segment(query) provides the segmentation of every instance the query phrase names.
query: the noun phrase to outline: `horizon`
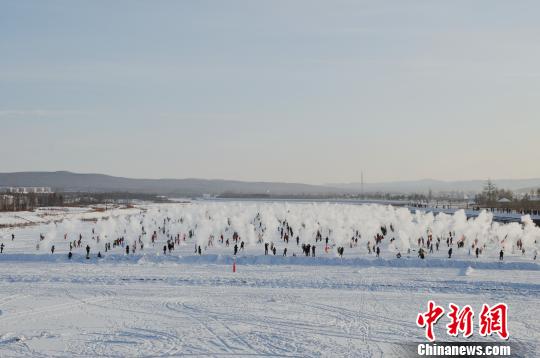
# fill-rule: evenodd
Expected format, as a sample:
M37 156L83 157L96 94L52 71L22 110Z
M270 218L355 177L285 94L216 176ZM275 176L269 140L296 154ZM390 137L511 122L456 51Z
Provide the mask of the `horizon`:
M14 174L37 173L49 174L50 173L64 173L82 175L100 175L125 179L146 180L193 180L216 181L233 181L251 183L271 183L294 184L298 184L319 186L346 185L357 185L361 182L345 182L323 183L290 182L284 181L252 180L240 180L225 178L208 178L188 176L182 177L137 177L122 175L114 175L102 172L78 172L70 170L30 170L26 171L6 172L0 172L0 174ZM444 183L465 182L487 182L488 180L493 182L508 181L517 181L540 180L540 177L531 177L529 178L496 178L474 179L451 180L428 178L405 180L395 180L371 182L372 181L364 181L364 185L369 184L382 184L405 183L409 182L418 183L425 181L431 181Z
M459 181L469 178L540 178L540 167L531 164L538 149L536 134L540 131L539 76L540 51L536 45L540 33L535 2L516 4L499 1L457 2L438 4L419 1L390 3L301 1L276 1L269 4L238 1L217 4L206 1L116 2L104 8L102 2L73 3L62 0L3 3L0 13L0 122L9 134L0 143L4 171L45 170L52 167L70 168L75 172L106 172L116 176L147 178L186 177L254 181L293 182L313 184L360 182L363 170L366 182L414 181L418 178Z

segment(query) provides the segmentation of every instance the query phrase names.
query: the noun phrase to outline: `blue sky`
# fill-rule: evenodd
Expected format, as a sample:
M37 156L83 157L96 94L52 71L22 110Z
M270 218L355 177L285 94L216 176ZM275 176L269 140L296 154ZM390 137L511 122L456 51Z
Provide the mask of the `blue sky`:
M0 141L1 171L46 170L67 170L137 177L191 177L288 181L315 183L359 181L362 169L369 182L429 178L454 180L465 179L540 177L538 134L540 130L540 45L539 4L534 1L455 1L451 2L417 1L83 1L0 1L0 122L3 135Z

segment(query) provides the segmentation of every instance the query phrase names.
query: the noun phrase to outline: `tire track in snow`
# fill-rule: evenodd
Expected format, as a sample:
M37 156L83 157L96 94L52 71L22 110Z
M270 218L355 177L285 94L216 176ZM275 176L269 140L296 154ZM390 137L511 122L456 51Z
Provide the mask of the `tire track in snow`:
M0 317L0 321L5 322L3 321L11 320L17 318L27 317L32 315L39 314L49 313L62 310L67 310L67 309L85 305L89 303L110 300L110 298L99 298L81 300L75 303L67 303L57 304L36 309L32 309L20 312L15 313L2 317ZM65 315L72 312L64 312Z
M175 307L170 303L166 303L165 307L172 311L179 313L184 314L190 318L204 329L214 336L221 344L221 346L217 345L220 349L233 354L238 353L236 348L231 346L218 334L215 331L208 323L204 322L205 318L208 318L200 316L198 318L195 313L190 313L190 311L194 311L191 308L183 303L179 304L185 309L179 309Z

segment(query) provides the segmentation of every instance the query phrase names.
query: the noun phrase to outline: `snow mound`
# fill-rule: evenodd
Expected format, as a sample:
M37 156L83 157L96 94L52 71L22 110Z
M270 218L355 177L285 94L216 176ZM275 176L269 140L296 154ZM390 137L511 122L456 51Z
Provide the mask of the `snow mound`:
M470 276L476 271L470 266L467 267L463 267L460 271L460 276Z

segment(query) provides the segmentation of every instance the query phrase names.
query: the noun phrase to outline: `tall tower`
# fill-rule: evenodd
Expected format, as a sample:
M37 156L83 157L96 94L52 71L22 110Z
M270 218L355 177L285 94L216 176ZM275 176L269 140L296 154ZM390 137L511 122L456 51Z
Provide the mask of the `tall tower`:
M364 199L364 182L363 171L361 171L361 198Z

